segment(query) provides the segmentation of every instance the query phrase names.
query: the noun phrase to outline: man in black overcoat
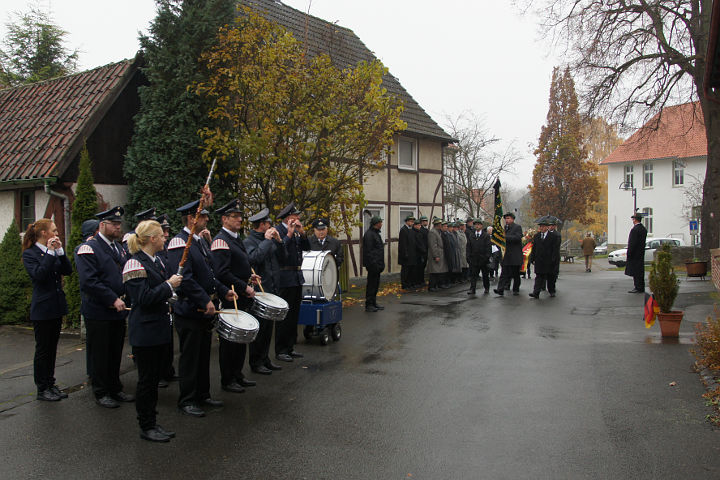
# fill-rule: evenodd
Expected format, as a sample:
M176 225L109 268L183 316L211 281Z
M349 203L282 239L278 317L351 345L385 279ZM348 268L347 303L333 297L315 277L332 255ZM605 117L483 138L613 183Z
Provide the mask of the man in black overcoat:
M634 225L630 232L628 240L627 255L625 275L632 276L634 281L634 288L627 293L644 293L645 289L644 273L644 259L647 231L642 222L642 214L636 212L631 218Z
M405 290L410 288L412 283L412 279L411 275L413 268L417 263L417 251L415 233L412 228L415 218L413 215L409 215L404 218L405 223L401 228L399 232L398 251L398 264L401 265L401 288Z
M376 297L379 287L380 274L385 269L384 256L384 244L380 232L383 222L382 218L378 216L373 216L370 221L371 225L365 233L363 237L363 248L362 253L363 261L363 265L367 270L366 296L365 309L366 312L375 312L385 308L377 304Z
M424 271L427 259L427 232L423 232L421 220L416 219L413 224L413 231L415 240L416 252L416 256L417 260L411 271L410 288L417 288L424 287Z
M473 222L473 232L468 237L467 251L466 254L470 272L470 289L467 293L470 295L475 294L476 288L476 284L479 273L482 272L483 285L485 294L489 293L489 288L490 284L488 263L491 256L491 240L487 230L483 229L483 224L481 219L475 219Z
M515 216L513 212L509 212L504 215L505 225L505 235L506 249L501 263L502 269L497 288L493 291L498 295L503 296L505 289L509 289L512 279L512 287L513 295L519 295L520 281L520 270L523 260L522 244L523 232L522 227L518 224L514 222Z
M555 297L555 282L549 281L549 277L554 274L556 262L559 252L556 247L558 237L549 231L548 222L547 217L540 218L538 231L534 236L532 241L533 245L528 262L535 264L535 281L533 291L529 296L538 299L541 291L546 288L551 297Z
M308 236L308 241L310 246L310 250L315 251L330 251L334 258L338 270L339 270L344 261L344 254L340 240L328 234L328 229L330 222L328 218L319 218L312 222L313 231L313 235Z

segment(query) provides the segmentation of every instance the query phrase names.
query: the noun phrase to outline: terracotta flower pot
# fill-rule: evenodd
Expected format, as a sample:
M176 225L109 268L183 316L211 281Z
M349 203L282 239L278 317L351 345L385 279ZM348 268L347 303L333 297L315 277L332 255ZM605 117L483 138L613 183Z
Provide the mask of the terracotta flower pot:
M707 262L696 261L694 262L686 262L686 269L688 277L705 277L707 274Z
M674 311L666 313L657 312L657 318L660 325L661 333L662 337L670 337L677 338L679 335L679 330L681 322L683 318L684 312L680 311Z

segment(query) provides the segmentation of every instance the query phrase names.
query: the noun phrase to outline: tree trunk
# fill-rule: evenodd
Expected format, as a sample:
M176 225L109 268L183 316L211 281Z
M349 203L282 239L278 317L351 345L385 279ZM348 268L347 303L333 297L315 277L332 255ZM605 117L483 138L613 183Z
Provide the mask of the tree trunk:
M705 258L709 258L709 249L720 247L720 104L703 98L701 102L703 110L707 141L707 164L703 190L703 201L701 219L701 233L702 253Z

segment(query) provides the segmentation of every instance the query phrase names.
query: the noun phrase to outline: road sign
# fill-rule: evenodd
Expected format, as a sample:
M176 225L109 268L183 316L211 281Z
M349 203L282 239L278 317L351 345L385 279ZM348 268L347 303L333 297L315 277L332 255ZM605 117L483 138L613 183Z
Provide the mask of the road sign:
M697 235L698 233L698 220L690 220L689 225L690 234L693 235Z

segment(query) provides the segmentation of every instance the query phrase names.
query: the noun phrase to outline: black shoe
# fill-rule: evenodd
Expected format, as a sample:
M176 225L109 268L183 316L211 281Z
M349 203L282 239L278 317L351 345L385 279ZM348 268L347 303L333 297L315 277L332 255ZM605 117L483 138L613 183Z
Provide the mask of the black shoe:
M155 428L155 429L161 433L171 438L175 438L176 436L175 432L166 430L161 426L157 424L156 423Z
M203 417L206 415L204 410L194 405L185 405L180 407L179 407L182 413L189 416L196 417Z
M535 293L529 293L531 294L527 294L531 297L537 299L539 298L539 294Z
M95 400L97 404L103 407L108 408L118 408L120 405L117 401L110 397L111 396L106 395Z
M53 402L62 400L61 399L61 397L57 395L50 389L45 389L47 390L39 391L37 394L37 399L43 401L49 401Z
M130 394L127 394L121 391L114 394L111 394L110 397L115 400L121 402L134 402L135 400L135 396Z
M243 387L253 387L257 385L257 382L255 381L243 378L238 381L238 383Z
M68 398L68 394L64 392L61 391L57 386L58 385L54 385L49 388L49 390L54 394L62 399L64 399Z
M241 385L236 382L232 382L232 383L225 385L221 386L222 390L233 393L243 393L246 391L245 390Z
M518 296L519 295L519 291L514 291L511 293L515 296Z
M500 296L504 296L504 294L502 290L497 289L493 289L493 292L498 295Z
M168 388L169 384L167 380L162 380L162 379L158 381L158 388Z
M369 305L365 307L365 312L377 312L378 310L375 306L371 305Z
M222 407L224 406L224 402L220 400L216 400L211 398L207 398L203 400L203 404L213 407Z
M282 370L282 367L273 363L272 362L268 360L266 364L264 365L267 369L275 371L280 370Z
M557 295L555 293L549 293L549 297L553 298Z
M374 307L378 310L384 310L385 308L385 307L376 303L375 302Z
M485 289L483 293L485 294L489 294L489 289Z
M264 366L260 366L258 367L253 367L251 368L252 372L263 375L270 375L272 374L272 370Z
M293 351L289 352L289 355L294 358L304 358L304 354L291 350Z
M450 285L446 285L448 284L444 285L440 285L439 288L444 289L449 289L450 287Z
M288 354L286 353L276 354L276 359L285 362L293 362L293 358Z
M428 291L431 292L435 292L439 291L439 288L435 287L431 287L433 288L428 288Z
M467 295L475 295L476 293L477 292L473 289L472 289L467 292Z
M630 293L644 293L644 291L643 290L633 289L627 292Z
M162 433L156 428L154 428L147 430L142 430L140 433L140 438L146 440L154 442L161 442L166 443L170 441L170 437Z

